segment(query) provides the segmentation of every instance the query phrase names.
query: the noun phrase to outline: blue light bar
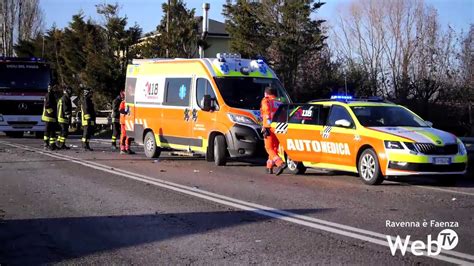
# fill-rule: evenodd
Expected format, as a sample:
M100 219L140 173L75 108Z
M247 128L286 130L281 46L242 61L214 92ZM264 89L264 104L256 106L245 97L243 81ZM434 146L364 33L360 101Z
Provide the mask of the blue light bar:
M337 100L352 100L353 98L352 96L346 95L332 95L330 99Z

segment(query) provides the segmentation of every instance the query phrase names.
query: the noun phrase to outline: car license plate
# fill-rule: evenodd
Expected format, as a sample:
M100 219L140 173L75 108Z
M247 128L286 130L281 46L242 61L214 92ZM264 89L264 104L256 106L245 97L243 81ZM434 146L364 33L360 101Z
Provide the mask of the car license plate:
M437 165L449 165L451 162L451 158L447 157L437 157L433 158L433 163Z

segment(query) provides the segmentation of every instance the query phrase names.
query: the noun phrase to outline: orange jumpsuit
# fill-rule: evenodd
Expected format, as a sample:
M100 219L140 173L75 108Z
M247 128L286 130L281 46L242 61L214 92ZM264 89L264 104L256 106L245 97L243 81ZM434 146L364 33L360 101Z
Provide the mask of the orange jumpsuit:
M120 143L120 147L121 151L125 151L129 150L130 146L130 138L127 136L126 131L125 121L125 117L127 113L126 108L126 104L124 100L123 99L119 106L120 118L121 132Z
M278 152L279 142L275 134L271 128L271 121L274 115L278 108L282 104L280 101L276 100L276 96L271 95L263 98L261 102L261 106L260 110L264 128L269 128L270 135L264 138L265 149L269 156L267 162L267 168L272 169L275 165L278 167L283 164L283 160L279 157Z

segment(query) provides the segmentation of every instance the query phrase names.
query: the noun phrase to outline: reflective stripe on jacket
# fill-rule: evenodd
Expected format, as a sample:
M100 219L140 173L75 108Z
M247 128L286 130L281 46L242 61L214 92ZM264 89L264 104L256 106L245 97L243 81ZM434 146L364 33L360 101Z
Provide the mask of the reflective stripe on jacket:
M96 117L94 106L91 99L86 97L81 105L81 114L82 126L84 126L95 125L95 121Z
M71 98L66 95L62 95L64 96L58 101L58 122L61 123L69 124L71 122L72 108L72 104L70 99Z
M52 92L48 92L45 97L44 102L43 112L42 115L42 121L47 122L56 122L56 108L57 108L56 104L56 100Z
M121 97L119 96L115 98L112 103L112 123L118 123L120 119L120 113L119 108L122 101Z

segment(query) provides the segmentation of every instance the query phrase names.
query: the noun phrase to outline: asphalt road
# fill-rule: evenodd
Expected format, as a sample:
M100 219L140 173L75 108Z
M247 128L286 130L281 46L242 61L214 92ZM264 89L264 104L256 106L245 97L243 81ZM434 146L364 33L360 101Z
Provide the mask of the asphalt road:
M379 265L394 264L474 264L474 179L465 178L455 187L439 187L431 179L421 178L385 182L379 186L365 186L356 176L329 172L311 171L302 177L285 174L278 177L264 174L264 168L260 163L232 162L226 167L219 167L198 158L172 156L166 154L158 160L147 159L139 147L137 155L122 155L110 151L107 144L100 140L92 143L93 152L83 152L78 148L56 152L43 151L41 141L33 138L12 139L0 135L0 264L42 264L47 263L118 264L345 264ZM435 240L440 230L452 228L458 235L458 246L435 256L416 256L409 253L392 256L386 235L426 241L429 234ZM440 225L431 224L431 220L448 223ZM79 145L79 140L70 140L70 144ZM398 222L410 222L409 226L403 226Z

